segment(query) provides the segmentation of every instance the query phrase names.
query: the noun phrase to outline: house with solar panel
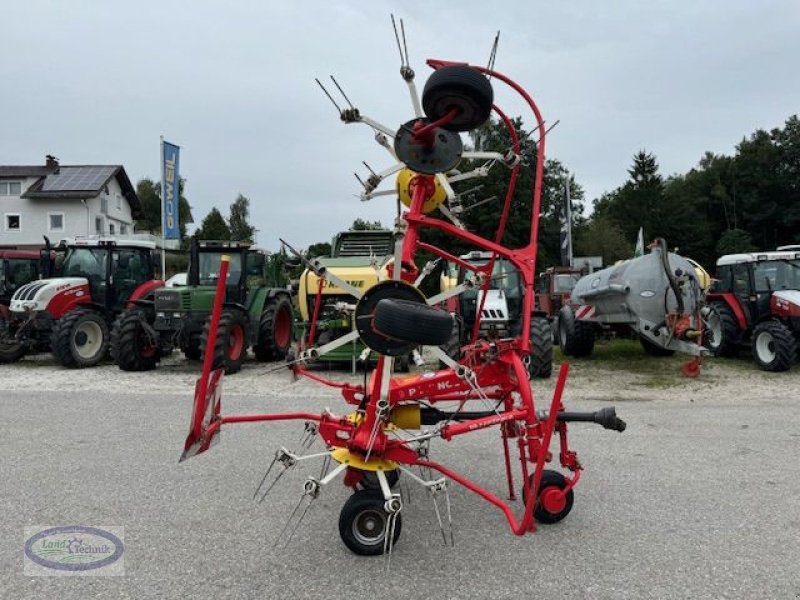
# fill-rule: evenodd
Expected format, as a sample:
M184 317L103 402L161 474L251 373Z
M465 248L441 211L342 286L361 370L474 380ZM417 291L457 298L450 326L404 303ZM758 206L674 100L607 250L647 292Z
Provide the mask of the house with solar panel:
M122 165L60 165L56 158L48 155L44 166L0 166L0 248L40 248L44 245L43 236L48 236L54 243L63 238L93 235L127 235L133 233L133 216L140 211L139 199Z

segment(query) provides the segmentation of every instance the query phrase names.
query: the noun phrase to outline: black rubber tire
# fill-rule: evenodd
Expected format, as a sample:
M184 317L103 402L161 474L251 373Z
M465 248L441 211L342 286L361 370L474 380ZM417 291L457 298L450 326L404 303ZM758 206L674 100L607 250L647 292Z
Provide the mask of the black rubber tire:
M240 311L225 311L221 315L217 332L216 342L213 351L212 369L224 368L226 374L233 374L240 371L247 352L247 323ZM207 350L207 343L211 320L210 315L205 323L201 339L201 350L204 354ZM237 330L243 337L240 351L236 354L232 353Z
M132 372L147 371L156 368L161 355L158 340L154 348L150 343L149 337L142 324L142 320L149 321L147 313L141 308L135 307L124 310L117 318L112 328L110 345L112 358L121 370Z
M568 356L579 357L583 357L591 355L594 346L595 338L595 330L593 324L581 321L576 319L573 310L568 306L564 306L559 312L559 339L562 352Z
M350 496L342 508L339 519L339 533L344 544L355 554L365 556L376 556L384 553L384 539L387 533L388 514L384 507L385 500L381 492L369 489L357 491ZM393 545L399 539L402 527L402 514L397 514L393 539ZM380 527L377 535L367 539L370 523Z
M8 333L4 332L3 334L0 334L0 363L12 363L20 360L26 355L26 348L24 344L16 340Z
M770 320L758 324L754 329L752 337L752 351L755 362L762 370L773 372L780 372L788 370L797 359L797 340L791 330L784 324L777 320Z
M55 322L51 334L51 352L58 362L65 367L76 368L86 368L95 366L107 357L109 348L109 330L104 316L97 311L84 309L76 309L63 316ZM99 344L91 344L97 348L90 354L83 353L78 349L84 345L80 343L80 335L78 330L87 323L93 323L99 328L100 336Z
M531 379L536 378L548 378L552 375L553 359L553 351L552 334L550 322L544 317L538 316L532 316L530 324L530 339L531 349L529 367L529 375Z
M451 358L456 361L460 360L461 356L462 339L463 331L463 320L457 315L453 315L453 322L449 339L445 344L440 345L440 349ZM439 362L440 369L447 368L447 365L440 361Z
M453 107L461 110L453 120L443 125L443 129L456 132L466 132L481 126L489 119L493 102L493 90L488 78L474 68L464 65L451 65L436 70L426 81L422 95L422 107L427 117L433 121L440 119L449 113Z
M188 360L198 361L202 358L201 342L200 338L195 336L191 339L186 341L182 344L180 349Z
M429 306L425 303L406 300L390 299L383 299L376 305L373 324L374 330L387 337L415 344L439 346L446 343L450 338L453 327L453 318L451 314L443 310Z
M719 328L721 339L715 340L710 327L707 331L706 346L713 355L719 357L725 357L736 356L741 348L742 337L742 333L737 320L733 312L727 304L723 302L712 302L709 309L715 314L707 316L707 322L714 318L719 319Z
M537 492L537 503L534 509L534 517L539 523L546 524L554 524L564 519L570 512L574 503L574 495L571 488L565 497L565 505L563 509L557 513L551 513L544 508L538 500L541 496L543 491L549 487L556 487L563 490L567 485L566 478L559 472L547 469L542 472L539 489ZM529 476L529 485L533 485L534 475Z
M380 490L380 486L377 475L371 471L366 471L359 484L362 489L375 490ZM400 477L400 469L394 469L385 473L390 488L395 487L399 481Z
M655 357L666 357L673 356L676 352L673 350L664 348L657 345L647 338L639 336L639 341L644 351L649 355Z
M280 294L270 299L266 302L260 318L258 341L254 348L255 357L260 361L282 360L290 348L292 343L293 314L291 301L286 295ZM276 325L280 324L282 319L288 319L288 338L281 340L276 339Z

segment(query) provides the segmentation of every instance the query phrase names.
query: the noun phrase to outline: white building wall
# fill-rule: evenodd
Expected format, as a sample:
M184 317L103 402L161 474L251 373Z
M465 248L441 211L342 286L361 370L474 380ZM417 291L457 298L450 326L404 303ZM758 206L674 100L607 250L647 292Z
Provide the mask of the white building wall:
M124 197L120 186L116 179L112 179L106 186L107 190L103 190L98 196L88 201L91 212L90 224L91 234L97 233L110 234L112 224L114 228L114 234L133 233L133 222L130 205ZM97 231L98 219L102 221L102 231Z

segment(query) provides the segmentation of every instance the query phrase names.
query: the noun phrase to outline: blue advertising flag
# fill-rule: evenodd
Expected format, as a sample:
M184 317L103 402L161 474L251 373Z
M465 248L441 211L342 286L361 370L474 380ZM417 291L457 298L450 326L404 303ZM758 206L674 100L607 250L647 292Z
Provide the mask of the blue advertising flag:
M170 143L162 141L162 229L164 239L175 240L180 238L179 219L179 147Z

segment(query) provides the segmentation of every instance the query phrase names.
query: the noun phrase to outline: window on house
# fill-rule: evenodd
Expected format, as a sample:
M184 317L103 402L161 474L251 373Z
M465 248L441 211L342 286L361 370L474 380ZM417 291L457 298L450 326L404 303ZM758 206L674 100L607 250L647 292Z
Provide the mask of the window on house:
M116 201L117 211L122 210L122 199L121 194L116 194Z
M126 224L120 224L120 234L125 235L128 233Z
M5 231L20 231L21 227L21 218L20 214L16 213L5 213Z
M106 214L108 214L108 199L106 198L101 198L101 213Z
M48 224L50 232L64 232L64 213L48 213Z
M110 223L109 225L109 229L110 235L115 235L115 225L114 223Z
M95 221L95 225L96 233L99 234L103 234L104 232L104 222L103 218L100 217L96 217Z
M0 183L0 196L19 196L21 193L21 182L17 181L4 181Z

